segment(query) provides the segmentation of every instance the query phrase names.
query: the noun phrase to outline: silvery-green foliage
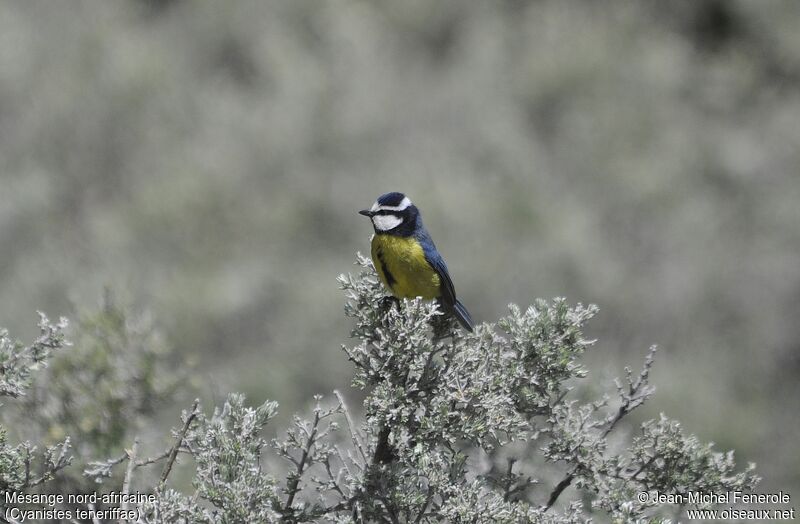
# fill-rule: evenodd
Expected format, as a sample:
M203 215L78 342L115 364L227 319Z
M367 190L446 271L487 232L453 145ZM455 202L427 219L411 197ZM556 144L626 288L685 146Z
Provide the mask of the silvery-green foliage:
M648 514L653 510L637 499L636 495L643 491L665 494L696 492L715 493L719 494L734 490L752 490L759 479L753 473L754 465L750 463L744 471L736 472L732 450L726 453L714 452L711 444L700 442L695 435L684 435L678 422L670 419L662 414L658 420L650 420L641 424L639 431L626 453L609 457L594 475L585 479L584 484L591 485L598 495L592 502L592 506L606 511L616 519L627 522ZM697 507L712 507L702 504Z
M6 430L0 426L0 498L6 490L19 491L34 487L51 480L55 477L56 473L68 466L72 460L70 453L71 445L68 437L53 446L43 446L42 452L38 451L39 447L26 441L14 446L8 443Z
M326 410L321 406L318 397L312 420L304 420L297 416L283 439L273 441L270 446L260 435L265 425L276 414L277 404L269 401L256 408L245 407L243 395L231 394L222 409L216 409L211 419L199 412L193 417L185 435L176 430L173 434L180 443L180 453L191 455L196 465L193 483L195 491L191 497L173 490L158 488L156 501L142 506L145 521L154 523L193 522L220 524L246 522L317 522L321 519L332 518L336 521L347 522L346 518L335 520L336 512L327 503L331 493L336 497L347 499L343 489L348 489L342 482L342 476L335 477L331 465L331 458L338 453L333 444L332 433L338 429L338 424L330 419L342 413L341 406ZM282 484L262 469L263 455L266 449L272 449L290 465ZM346 504L340 503L338 509L346 508ZM184 412L184 423L190 415ZM327 474L319 477L314 471Z
M255 408L245 406L243 395L231 394L221 409L216 409L210 418L201 412L197 413L182 440L183 451L191 454L197 466L193 482L195 493L191 498L170 490L160 492L157 503L143 507L146 522L207 522L211 523L268 522L277 520L277 514L272 508L280 502L275 481L261 470L260 459L267 442L260 436L261 430L276 413L278 404L269 401ZM207 503L212 509L200 509L202 503ZM176 430L175 437L182 438ZM184 418L189 417L189 413L184 413Z
M334 476L331 464L338 452L334 445L333 435L339 428L339 424L331 419L343 413L342 405L325 410L321 405L321 397L317 396L312 420L304 420L298 417L294 417L293 427L288 428L285 439L272 441L277 454L289 463L289 470L286 476L285 486L282 490L286 498L280 510L283 519L295 522L312 522L330 512L326 502L328 494L333 494L334 498L349 498L345 491L352 492L352 486L347 486L343 480L346 471L341 471L338 476ZM310 493L315 490L320 494L315 500L301 495L304 491ZM323 470L328 475L321 477L317 474L306 475L312 470L319 472Z
M342 348L355 367L354 386L366 390L363 423L356 424L338 392L339 404L324 409L318 396L311 419L295 418L293 426L271 446L289 466L284 475L257 473L264 444L249 431L216 435L214 427L236 427L225 421L244 410L241 397L233 397L210 425L200 416L189 431L183 448L198 462L193 497L159 489L157 503L148 507L151 522L317 522L464 523L585 522L591 519L639 522L661 519L673 508L656 508L637 502L636 493L651 490L672 493L700 490L751 489L757 480L751 469L735 473L732 454L717 453L667 419L645 422L628 446L609 452L609 438L621 420L654 392L648 382L654 349L637 375L627 368L625 379L616 383L617 400L604 396L594 401L572 399L569 394L587 373L578 359L593 342L585 338L581 329L597 310L592 306L568 306L564 300L540 301L524 311L515 306L496 325L480 324L473 334L465 334L431 302L387 299L368 260L359 256L360 274L339 277L347 298L345 313L353 320L355 344ZM237 453L220 462L231 442L248 453Z
M434 305L418 299L404 302L402 307L374 308L375 303L389 304L382 300L384 292L374 275L368 269L357 278L343 277L341 282L349 297L345 312L357 322L353 334L361 343L345 350L356 367L355 386L374 388L367 405L367 415L377 422L403 425L411 420L420 427L415 433L419 436L429 430L433 438L452 443L460 439L470 439L489 450L498 443L523 437L538 428L537 416L550 414L552 401L561 394L567 380L586 374L577 359L591 342L583 338L579 328L596 312L594 306L569 308L561 298L550 305L541 300L524 312L512 304L510 314L498 322L499 331L488 325L478 326L474 334L464 335L455 329ZM431 335L431 325L438 331L445 330L445 336ZM362 266L370 264L361 257Z
M648 381L655 349L650 352L640 373L626 368L624 379L616 382L616 394L588 400L579 386L588 373L579 360L592 343L583 334L584 324L597 312L593 306L569 306L565 300L541 301L524 310L512 305L508 314L494 324L484 323L467 335L433 303L419 299L399 301L387 298L368 259L359 256L360 274L339 277L347 298L344 313L352 319L354 344L342 349L355 368L353 385L365 391L363 418L358 423L338 392L336 404L318 398L309 418L295 417L292 426L268 443L262 433L278 408L274 401L248 408L242 395L233 394L208 417L195 403L172 434L173 445L161 454L143 459L130 450L115 458L91 464L84 474L99 479L111 477L118 465L129 463L123 485L128 485L137 468L161 465L160 481L142 489L155 493L155 501L140 506L144 523L334 522L451 523L565 523L610 520L621 522L663 521L681 508L655 507L637 501L641 491L673 492L751 490L758 480L751 465L737 472L732 453L718 453L666 417L642 423L631 439L614 431L623 419L654 393ZM168 477L179 456L187 459L193 489L181 491ZM19 472L24 449L4 453L0 467ZM2 432L0 446L7 450Z
M255 408L245 407L243 395L231 394L221 410L216 410L211 418L207 420L201 413L195 427L191 428L186 438L187 446L193 449L193 455L197 463L196 486L199 496L217 506L235 513L229 516L235 521L258 521L257 517L269 506L276 496L274 483L260 471L259 461L265 442L259 435L261 430L276 413L277 403L267 402Z
M218 514L200 505L194 497L188 497L182 493L173 489L166 489L158 493L157 499L151 503L145 503L140 507L143 521L149 523L198 524L206 524L222 522Z
M66 318L61 318L58 324L52 324L44 314L39 311L39 324L40 334L34 342L27 346L10 338L7 330L0 328L0 396L18 397L23 395L30 382L32 373L36 370L44 366L52 351L60 349L67 345L63 333L68 324Z
M40 334L33 343L27 346L18 341L12 340L6 330L0 328L0 396L15 397L23 396L29 386L34 372L45 366L53 353L69 345L65 338L64 331L68 325L66 319L61 318L58 324L52 324L46 316L40 312L39 324ZM6 429L0 426L0 500L5 490L21 490L36 486L52 479L57 472L68 466L71 460L69 436L50 446L38 446L26 441L13 445L9 443Z
M625 383L617 382L617 401L611 402L607 396L588 402L569 398L570 392L587 373L578 360L592 342L582 335L583 326L596 312L595 306L568 306L564 300L541 301L524 311L511 304L509 314L494 325L482 324L470 335L457 330L433 303L416 300L395 302L383 299L384 292L368 260L360 256L361 274L339 278L349 300L344 310L354 321L353 335L360 343L344 349L356 368L354 384L370 391L365 403L365 422L362 428L372 454L383 445L391 449L391 461L367 461L360 512L366 519L397 521L473 521L477 514L479 522L518 522L551 520L578 521L601 512L612 518L652 518L661 510L636 503L635 493L646 489L681 493L691 490L751 489L757 480L750 469L735 475L732 455L713 452L710 445L700 445L694 436L684 436L677 426L664 422L646 422L628 450L608 452L610 435L620 421L654 392L648 383L654 348L639 375L626 368ZM479 468L479 457L488 457L489 467ZM541 471L537 478L522 471Z

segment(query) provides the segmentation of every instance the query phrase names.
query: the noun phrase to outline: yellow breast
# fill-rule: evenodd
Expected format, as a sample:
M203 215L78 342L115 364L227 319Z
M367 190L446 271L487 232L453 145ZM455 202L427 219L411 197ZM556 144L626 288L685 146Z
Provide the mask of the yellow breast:
M372 240L371 249L372 259L380 278L386 287L398 298L413 298L418 296L428 299L437 298L440 294L440 277L426 261L423 248L414 237L402 237L385 234L375 234Z

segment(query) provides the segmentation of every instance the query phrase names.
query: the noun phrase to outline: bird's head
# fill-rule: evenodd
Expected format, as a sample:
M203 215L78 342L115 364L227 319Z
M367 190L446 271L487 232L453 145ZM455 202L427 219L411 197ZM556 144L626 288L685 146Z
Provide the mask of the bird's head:
M378 198L371 208L359 211L359 213L370 218L377 233L385 233L410 234L416 226L417 217L419 213L416 207L407 196L399 192L391 192L383 195Z

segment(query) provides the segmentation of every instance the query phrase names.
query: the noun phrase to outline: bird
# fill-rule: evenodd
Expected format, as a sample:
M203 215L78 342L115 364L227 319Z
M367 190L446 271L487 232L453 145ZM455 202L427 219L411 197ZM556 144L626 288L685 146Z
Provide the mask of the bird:
M447 267L423 223L419 210L406 195L400 192L390 192L379 196L370 209L359 210L360 214L370 218L374 229L374 234L371 241L371 258L381 281L395 298L412 298L437 299L445 311L454 316L467 331L473 332L474 323L466 307L457 299L455 289Z

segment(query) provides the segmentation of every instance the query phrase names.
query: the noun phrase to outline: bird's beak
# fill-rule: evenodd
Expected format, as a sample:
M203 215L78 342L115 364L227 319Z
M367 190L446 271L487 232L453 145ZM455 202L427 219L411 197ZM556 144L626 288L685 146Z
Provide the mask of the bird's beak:
M358 213L364 216L369 217L371 217L375 214L370 210L366 209L364 210L360 210Z

